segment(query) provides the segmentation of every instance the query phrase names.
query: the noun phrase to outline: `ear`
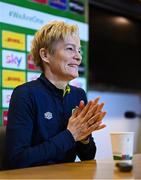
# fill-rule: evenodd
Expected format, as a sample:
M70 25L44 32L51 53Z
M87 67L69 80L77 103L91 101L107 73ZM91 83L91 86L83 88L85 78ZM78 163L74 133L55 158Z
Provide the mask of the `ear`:
M48 49L42 48L41 48L39 52L41 59L45 62L49 63L49 59L48 58L49 54L47 50Z

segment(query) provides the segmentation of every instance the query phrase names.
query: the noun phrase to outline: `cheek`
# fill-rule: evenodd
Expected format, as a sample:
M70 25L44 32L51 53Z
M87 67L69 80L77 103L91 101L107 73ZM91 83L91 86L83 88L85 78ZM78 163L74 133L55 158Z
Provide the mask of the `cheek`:
M65 52L58 54L57 54L54 59L54 60L56 64L55 66L57 66L55 67L61 69L59 68L63 69L61 68L66 69L68 68L68 65L70 61L71 57L67 55L66 54Z
M70 58L72 58L71 55L70 55L64 51L63 52L59 54L61 55L57 57L63 60L62 61L66 62L69 61Z

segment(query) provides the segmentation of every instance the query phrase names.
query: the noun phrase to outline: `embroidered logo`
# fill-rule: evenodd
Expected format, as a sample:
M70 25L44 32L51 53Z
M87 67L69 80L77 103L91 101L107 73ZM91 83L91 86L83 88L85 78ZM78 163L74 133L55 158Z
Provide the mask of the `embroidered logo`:
M45 113L44 114L44 118L49 120L53 118L52 113L51 112L47 112Z

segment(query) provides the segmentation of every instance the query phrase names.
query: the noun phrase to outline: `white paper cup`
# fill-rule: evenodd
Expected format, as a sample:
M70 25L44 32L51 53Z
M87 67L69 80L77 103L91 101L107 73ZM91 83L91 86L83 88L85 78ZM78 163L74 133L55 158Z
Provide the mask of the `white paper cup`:
M132 163L133 154L133 150L134 136L134 132L112 132L110 133L111 137L112 150L113 156L113 160L116 162L114 163L121 162L125 162Z

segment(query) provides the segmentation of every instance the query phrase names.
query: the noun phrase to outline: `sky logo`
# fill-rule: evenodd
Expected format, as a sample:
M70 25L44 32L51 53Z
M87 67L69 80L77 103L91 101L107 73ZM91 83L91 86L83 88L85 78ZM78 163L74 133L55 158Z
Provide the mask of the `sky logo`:
M6 63L9 64L13 64L18 66L16 67L19 67L22 60L22 57L14 56L14 54L8 54L6 57Z
M8 50L2 50L2 66L8 68L18 69L22 69L22 70L26 69L26 57L25 53L21 52L14 51Z

